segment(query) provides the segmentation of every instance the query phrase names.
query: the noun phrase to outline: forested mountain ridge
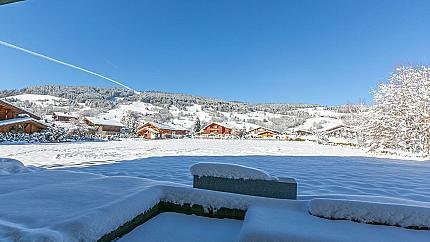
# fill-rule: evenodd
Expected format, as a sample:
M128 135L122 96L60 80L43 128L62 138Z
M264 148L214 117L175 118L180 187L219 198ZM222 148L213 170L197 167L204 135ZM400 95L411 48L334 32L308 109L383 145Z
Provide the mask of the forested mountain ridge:
M256 104L234 101L229 101L186 94L169 93L156 91L144 91L138 94L130 90L122 88L103 87L81 86L47 85L30 87L14 90L6 90L0 91L0 97L32 111L41 116L50 115L56 111L75 113L81 116L91 116L120 121L126 116L132 119L147 121L154 121L179 125L191 129L198 118L203 124L211 122L227 122L238 127L257 125L282 131L305 124L305 128L320 129L327 120L320 120L323 115L332 121L333 126L342 123L341 119L344 113L351 112L351 105L327 107L316 104L304 104L270 103Z
M317 104L295 104L275 103L253 104L242 102L224 101L224 100L184 94L171 93L155 91L143 91L139 95L130 90L122 88L104 87L82 86L44 85L42 86L27 87L22 89L4 90L0 90L0 98L5 98L18 95L29 94L48 95L63 98L70 100L71 104L76 103L85 103L87 106L95 108L112 108L124 101L140 101L158 106L167 106L174 105L178 107L192 106L196 104L201 105L205 108L210 108L217 111L229 112L233 111L242 112L262 111L269 112L275 112L281 114L286 114L287 112L301 108L315 107L322 106Z

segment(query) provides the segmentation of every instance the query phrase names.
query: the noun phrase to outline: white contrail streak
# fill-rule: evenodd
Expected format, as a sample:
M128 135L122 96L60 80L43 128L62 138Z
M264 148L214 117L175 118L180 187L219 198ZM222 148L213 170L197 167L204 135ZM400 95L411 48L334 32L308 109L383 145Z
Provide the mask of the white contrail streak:
M4 46L18 50L50 61L53 62L67 66L87 73L104 79L121 86L134 92L138 94L139 92L115 80L97 73L68 63L62 61L42 54L14 45L0 40L0 44Z

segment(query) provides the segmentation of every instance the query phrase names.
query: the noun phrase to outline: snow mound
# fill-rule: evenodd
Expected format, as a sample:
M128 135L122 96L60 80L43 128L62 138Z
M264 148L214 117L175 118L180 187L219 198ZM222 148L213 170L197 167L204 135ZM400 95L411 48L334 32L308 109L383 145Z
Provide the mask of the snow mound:
M17 160L8 158L0 158L0 175L7 175L12 174L29 172L29 169L25 167L23 163Z
M309 204L309 212L313 215L320 217L331 219L349 220L364 223L381 224L385 225L398 226L408 228L430 228L430 207L413 206L409 205L384 203L380 203L360 201L339 199L330 199L319 198L315 199L312 199Z
M190 168L191 174L194 176L208 176L224 178L235 179L261 180L278 180L278 178L272 176L266 172L262 170L254 168L233 164L221 163L209 163L198 163L194 165Z

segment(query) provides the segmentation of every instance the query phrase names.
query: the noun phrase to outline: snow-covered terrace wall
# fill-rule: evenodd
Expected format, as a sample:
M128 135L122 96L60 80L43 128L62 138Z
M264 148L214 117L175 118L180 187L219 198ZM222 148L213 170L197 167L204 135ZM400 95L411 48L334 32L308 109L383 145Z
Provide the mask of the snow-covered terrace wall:
M233 164L221 163L216 163L205 162L201 163L197 163L190 168L192 176L200 176L198 177L207 176L224 178L235 179L260 180L278 180L278 178L272 176L266 172L262 170L254 168Z
M357 222L364 223L387 225L418 229L430 229L430 207L411 206L395 204L360 201L337 199L332 199L318 198L316 199L312 199L309 204L309 212L313 215L324 218L339 220L349 220Z
M264 171L257 169L233 164L217 163L199 163L192 166L190 170L193 176L193 186L197 188L234 193L257 196L286 199L297 199L297 182L292 178L280 178L274 177Z

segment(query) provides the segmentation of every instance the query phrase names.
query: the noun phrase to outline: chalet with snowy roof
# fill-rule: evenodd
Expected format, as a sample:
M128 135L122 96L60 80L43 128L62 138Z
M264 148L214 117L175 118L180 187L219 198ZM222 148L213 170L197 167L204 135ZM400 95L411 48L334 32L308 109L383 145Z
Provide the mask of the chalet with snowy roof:
M347 127L344 125L337 125L337 126L326 129L325 132L327 134L333 133L344 129Z
M97 133L105 135L114 135L119 134L124 127L122 124L114 120L110 120L100 119L91 117L87 117L83 119L84 123L95 128Z
M248 132L248 136L252 137L250 138L255 138L270 139L277 138L281 133L278 131L271 129L263 127L257 127L252 129Z
M309 130L301 129L295 129L297 130L293 130L293 134L297 136L311 136L315 134Z
M140 136L142 136L149 139L172 138L179 138L189 134L189 130L171 125L164 124L153 122L147 122L138 128L137 133Z
M52 115L52 117L54 121L67 122L75 121L79 119L80 118L76 115L71 114L62 112L54 112Z
M330 138L341 138L350 140L354 140L356 139L358 135L356 131L350 127L345 125L339 125L325 130L325 135Z
M234 127L226 123L218 123L214 122L206 126L201 130L201 134L207 136L229 136L233 134L233 132L235 129Z
M32 134L30 133L38 132L48 127L44 122L40 121L40 117L24 109L18 107L4 100L0 100L0 132L4 133L11 132L23 133L27 133Z

